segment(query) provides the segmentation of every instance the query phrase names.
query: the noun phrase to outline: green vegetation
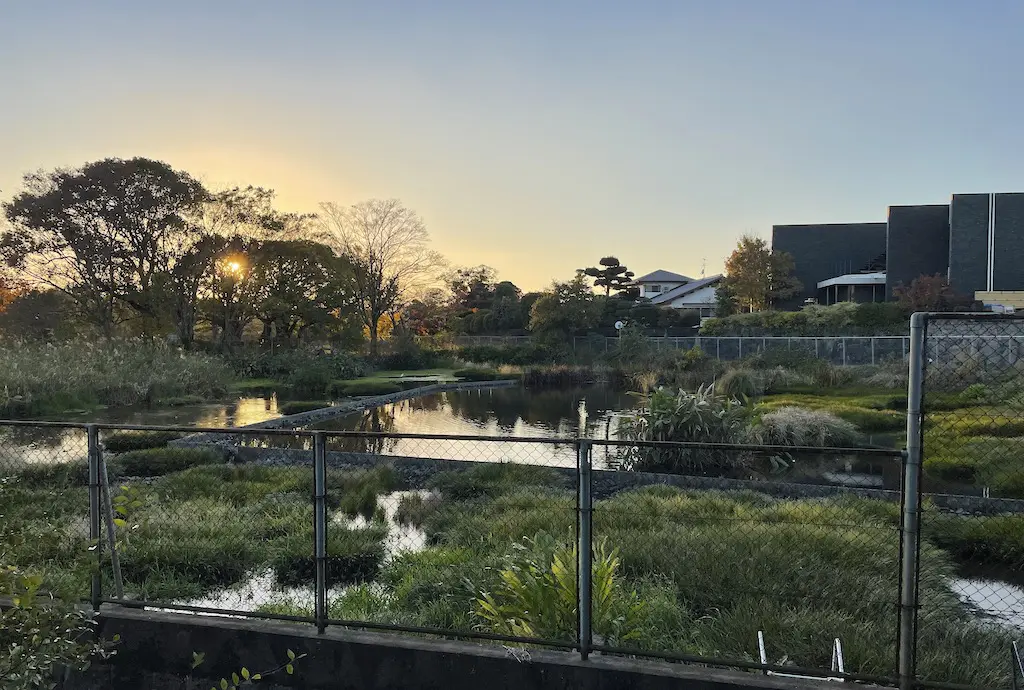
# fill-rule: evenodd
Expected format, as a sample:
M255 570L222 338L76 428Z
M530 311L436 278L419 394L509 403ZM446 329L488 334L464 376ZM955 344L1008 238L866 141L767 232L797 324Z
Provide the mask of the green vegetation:
M384 379L371 378L346 381L336 381L331 384L330 392L334 398L391 395L406 390L403 385L395 381Z
M210 400L226 393L233 375L221 359L197 353L186 353L155 343L140 340L97 343L78 342L59 344L6 343L0 350L0 416L23 417L100 406L125 406L156 402L169 397L197 395Z
M172 440L180 439L182 434L175 432L158 432L123 431L121 432L110 432L103 434L102 441L104 448L108 451L114 453L137 450L141 450L166 447Z
M901 306L894 303L876 303L872 304L843 303L830 306L811 305L797 311L756 311L707 320L701 328L701 336L781 336L785 337L808 336L853 336L902 335L908 333L909 313Z
M162 447L128 451L117 455L108 462L108 472L114 477L152 477L161 476L198 466L219 464L227 462L227 456L220 450L208 448L186 448Z
M290 401L279 404L278 411L283 415L287 416L325 408L331 407L332 403L328 400L320 400L316 401Z
M793 407L782 407L761 415L748 432L748 443L768 445L827 447L850 448L862 443L862 438L855 425L827 412Z
M425 495L418 493L405 495L401 498L396 510L395 519L398 524L421 527L424 523L437 509L440 502L439 496L435 493Z

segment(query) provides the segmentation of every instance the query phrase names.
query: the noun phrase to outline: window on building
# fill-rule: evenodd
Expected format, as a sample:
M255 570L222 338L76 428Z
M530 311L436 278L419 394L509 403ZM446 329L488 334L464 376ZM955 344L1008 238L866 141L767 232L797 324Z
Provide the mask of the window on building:
M662 286L658 284L651 284L646 287L646 294L658 294L662 292Z

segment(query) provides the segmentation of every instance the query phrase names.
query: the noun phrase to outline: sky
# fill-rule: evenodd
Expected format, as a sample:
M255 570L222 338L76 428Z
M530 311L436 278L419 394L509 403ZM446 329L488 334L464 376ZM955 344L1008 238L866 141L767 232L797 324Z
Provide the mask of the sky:
M115 156L160 158L216 187L250 184L274 188L282 210L311 211L323 200L349 204L371 198L399 198L423 217L435 246L456 265L489 265L525 289L538 289L613 254L639 274L661 268L694 276L717 273L742 233L769 238L773 223L884 221L889 204L945 203L953 192L1024 191L1024 3L1008 0L793 0L451 1L233 0L117 1L0 0L0 199L11 198L25 173Z

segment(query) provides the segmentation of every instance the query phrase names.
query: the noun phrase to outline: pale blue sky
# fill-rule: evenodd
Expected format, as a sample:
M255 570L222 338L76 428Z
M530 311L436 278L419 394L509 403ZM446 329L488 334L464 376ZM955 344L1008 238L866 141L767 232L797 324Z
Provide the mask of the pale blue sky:
M423 215L439 249L459 264L487 263L526 288L537 288L612 253L640 273L660 268L691 274L718 271L740 233L769 235L772 223L884 220L888 203L943 203L952 192L1024 190L1024 3L998 0L739 0L652 2L450 2L197 0L109 2L0 0L0 197L10 197L24 172L112 156L141 155L164 159L215 185L251 183L276 188L284 208L311 211L321 199L349 203L370 197L398 197Z

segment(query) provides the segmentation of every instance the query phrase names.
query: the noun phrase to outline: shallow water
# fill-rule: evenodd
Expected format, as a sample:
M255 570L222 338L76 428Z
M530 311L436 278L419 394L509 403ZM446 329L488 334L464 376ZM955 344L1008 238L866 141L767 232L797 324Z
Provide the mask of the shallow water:
M961 569L960 576L950 580L949 585L962 601L987 618L1024 630L1024 573L1002 569L965 567Z

